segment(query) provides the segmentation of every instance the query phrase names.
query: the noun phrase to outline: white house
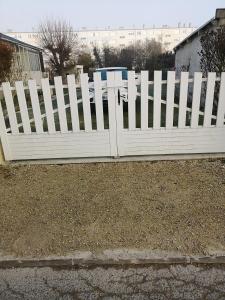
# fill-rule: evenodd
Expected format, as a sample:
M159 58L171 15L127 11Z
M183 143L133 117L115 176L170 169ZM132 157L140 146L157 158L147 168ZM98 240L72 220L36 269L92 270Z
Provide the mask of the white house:
M200 61L200 57L198 53L201 51L201 46L200 39L202 34L207 30L214 29L220 26L225 25L225 9L217 9L216 12L215 17L210 20L191 34L175 47L174 50L176 55L175 58L175 64L177 76L179 76L181 71L189 71L191 77L195 72L201 71Z
M12 68L14 72L15 77L17 72L19 77L23 80L34 79L36 80L39 85L41 80L43 76L44 68L42 52L42 49L39 48L35 46L28 44L16 39L4 34L0 33L0 41L2 41L11 45L14 49L14 55L13 66Z

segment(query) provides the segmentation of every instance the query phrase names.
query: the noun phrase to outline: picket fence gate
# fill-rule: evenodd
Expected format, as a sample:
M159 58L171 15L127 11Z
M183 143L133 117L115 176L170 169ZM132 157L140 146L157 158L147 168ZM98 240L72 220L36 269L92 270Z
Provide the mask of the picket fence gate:
M93 83L89 83L88 74L81 74L81 85L76 85L74 75L67 75L67 84L63 83L61 77L54 77L54 85L50 85L48 79L43 78L41 86L37 86L35 80L29 80L26 87L21 81L15 82L15 87L11 87L9 82L3 83L0 87L0 135L6 161L22 160L68 158L109 157L173 154L225 153L225 72L218 78L215 73L209 73L207 79L202 77L202 73L195 73L194 78L190 80L188 72L182 72L180 78L176 79L174 71L167 72L167 80L162 80L162 71L154 71L154 81L149 81L148 71L142 71L138 79L134 71L128 71L128 80L122 80L122 72L108 72L106 81L101 80L101 73L95 73Z

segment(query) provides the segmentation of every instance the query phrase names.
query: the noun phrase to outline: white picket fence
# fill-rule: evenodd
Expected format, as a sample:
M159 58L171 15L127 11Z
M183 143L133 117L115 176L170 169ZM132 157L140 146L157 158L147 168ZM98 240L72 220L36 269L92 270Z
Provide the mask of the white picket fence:
M215 73L209 73L207 78L203 78L201 73L195 73L194 79L190 79L187 72L181 73L181 78L175 79L175 72L168 72L166 80L162 80L162 71L154 71L154 81L149 81L149 73L143 70L137 80L134 71L128 71L128 80L122 80L121 72L108 72L106 81L102 81L100 73L94 73L94 82L90 83L87 74L81 75L81 86L76 85L74 75L67 75L67 84L63 84L61 77L54 77L54 85L50 85L48 79L42 79L42 86L37 86L34 80L28 80L28 86L24 86L22 82L16 82L14 88L7 82L0 85L0 136L6 160L18 160L68 158L107 157L170 154L225 153L225 72L218 78Z

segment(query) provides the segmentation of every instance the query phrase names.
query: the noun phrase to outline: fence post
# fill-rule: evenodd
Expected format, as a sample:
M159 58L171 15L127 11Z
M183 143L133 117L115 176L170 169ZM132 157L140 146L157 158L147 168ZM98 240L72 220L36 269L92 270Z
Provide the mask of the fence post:
M6 164L5 163L4 154L3 153L3 149L0 141L0 165Z

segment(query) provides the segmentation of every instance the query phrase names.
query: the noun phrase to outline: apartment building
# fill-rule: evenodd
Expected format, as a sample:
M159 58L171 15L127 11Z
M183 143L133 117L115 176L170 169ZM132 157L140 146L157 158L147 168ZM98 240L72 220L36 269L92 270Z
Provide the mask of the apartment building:
M129 29L125 28L113 29L109 28L105 29L94 29L92 30L84 28L73 33L77 35L79 43L92 49L95 45L101 48L106 45L113 47L118 47L123 48L133 43L153 39L161 43L166 51L172 51L177 44L178 44L193 32L196 28L190 26L186 26L170 27L166 25L160 28L135 28ZM18 39L24 42L31 44L35 46L39 46L39 32L7 32L7 35Z

